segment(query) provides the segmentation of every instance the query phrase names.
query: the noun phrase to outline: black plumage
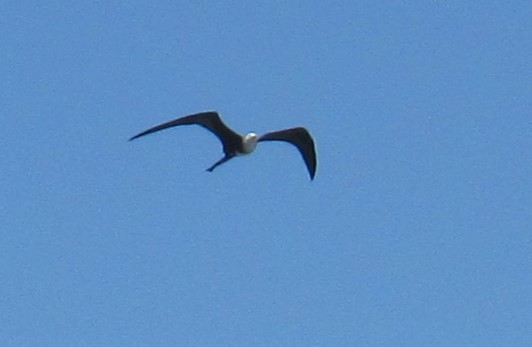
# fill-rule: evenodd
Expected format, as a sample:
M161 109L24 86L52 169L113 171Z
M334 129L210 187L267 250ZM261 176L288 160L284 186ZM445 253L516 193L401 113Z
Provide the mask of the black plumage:
M257 142L270 141L282 141L290 143L297 147L303 158L308 170L311 179L313 179L316 172L317 162L314 142L309 132L304 127L298 127L270 132L259 137L255 133L250 133L244 136L237 133L225 125L216 111L208 111L194 114L179 118L150 128L130 138L130 141L146 135L172 127L183 125L190 125L194 124L202 126L217 136L222 143L225 156L206 170L211 172L218 166L222 164L236 156L251 153L255 148Z

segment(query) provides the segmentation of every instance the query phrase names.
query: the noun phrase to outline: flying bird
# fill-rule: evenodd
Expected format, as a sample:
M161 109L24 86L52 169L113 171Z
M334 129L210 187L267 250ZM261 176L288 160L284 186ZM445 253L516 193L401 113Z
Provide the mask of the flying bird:
M197 124L210 131L217 136L221 142L223 147L224 156L205 171L212 172L215 168L224 163L237 156L249 154L255 150L257 142L270 141L282 141L290 143L297 147L305 163L311 179L313 181L316 171L317 162L314 142L308 131L302 127L297 127L276 131L270 132L260 136L252 132L243 136L237 133L225 125L216 111L207 111L185 116L150 128L130 138L129 141L165 129L176 126Z

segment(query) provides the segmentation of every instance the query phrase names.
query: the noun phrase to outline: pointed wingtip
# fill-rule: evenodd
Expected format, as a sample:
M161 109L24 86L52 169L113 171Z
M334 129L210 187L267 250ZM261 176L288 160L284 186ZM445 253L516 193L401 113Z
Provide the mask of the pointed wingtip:
M127 140L129 141L127 142L132 141L138 138L139 136L140 135L136 135L131 137Z

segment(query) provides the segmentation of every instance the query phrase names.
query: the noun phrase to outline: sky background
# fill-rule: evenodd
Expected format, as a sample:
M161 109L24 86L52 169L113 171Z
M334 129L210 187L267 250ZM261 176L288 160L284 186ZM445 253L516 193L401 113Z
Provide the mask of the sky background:
M532 3L528 1L127 1L19 1L3 1L0 6L0 108L0 346L530 346L532 341ZM200 127L180 127L128 143L127 138L153 125L202 110L217 110L236 132L261 132L305 125L316 139L319 170L311 182L297 150L285 143L261 143L251 156L235 159L209 173L203 171L223 155L217 138Z

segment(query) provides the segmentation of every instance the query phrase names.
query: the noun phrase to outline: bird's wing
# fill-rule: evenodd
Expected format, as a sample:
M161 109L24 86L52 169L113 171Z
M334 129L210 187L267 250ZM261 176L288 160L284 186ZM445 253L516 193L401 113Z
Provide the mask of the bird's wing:
M130 141L143 136L165 129L175 126L197 124L209 130L219 138L223 145L225 153L231 148L238 148L241 142L241 136L232 130L223 123L217 112L209 111L182 117L150 128L130 138Z
M309 132L305 128L299 127L266 133L260 137L258 141L283 141L288 142L296 146L301 154L304 160L311 178L313 180L316 170L317 162L314 142Z

